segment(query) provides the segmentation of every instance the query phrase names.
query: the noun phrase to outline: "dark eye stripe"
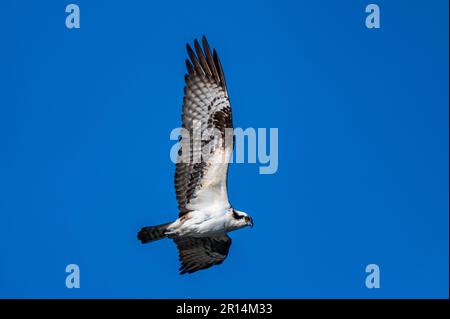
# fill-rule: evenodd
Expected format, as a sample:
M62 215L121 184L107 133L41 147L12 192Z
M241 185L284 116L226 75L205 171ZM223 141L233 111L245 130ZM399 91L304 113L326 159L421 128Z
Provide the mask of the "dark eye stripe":
M233 217L236 219L241 219L245 216L237 214L236 211L233 211Z

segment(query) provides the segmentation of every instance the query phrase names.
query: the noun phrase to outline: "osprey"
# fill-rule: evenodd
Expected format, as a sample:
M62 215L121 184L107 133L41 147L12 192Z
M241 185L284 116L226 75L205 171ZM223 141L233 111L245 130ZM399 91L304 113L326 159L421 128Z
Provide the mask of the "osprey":
M231 158L233 149L233 135L232 114L223 70L216 51L211 52L206 37L202 37L203 50L197 40L193 41L195 51L187 44L187 50L190 60L185 60L188 72L185 76L185 84L182 111L182 128L175 175L175 187L179 213L178 219L173 222L155 226L143 227L138 233L137 237L143 244L164 238L173 238L179 252L180 274L191 273L223 263L228 254L232 240L226 233L247 226L253 226L253 220L249 215L232 207L228 201L227 184L228 163Z

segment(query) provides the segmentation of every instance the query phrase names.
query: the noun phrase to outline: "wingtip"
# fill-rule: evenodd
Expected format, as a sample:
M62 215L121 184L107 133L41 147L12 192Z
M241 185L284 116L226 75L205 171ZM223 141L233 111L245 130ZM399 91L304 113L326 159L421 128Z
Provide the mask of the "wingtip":
M205 35L202 35L201 40L203 47L209 47L209 44L207 39ZM194 48L197 45L201 47L200 45L200 41L196 38L195 37L193 44L194 42ZM186 46L187 50L192 50L192 48L190 44L188 43L186 43Z
M194 72L194 68L191 63L189 59L186 59L185 64L186 62L186 67L188 71L188 74L193 74Z
M186 274L187 272L187 271L184 267L180 267L179 270L179 274L182 275Z

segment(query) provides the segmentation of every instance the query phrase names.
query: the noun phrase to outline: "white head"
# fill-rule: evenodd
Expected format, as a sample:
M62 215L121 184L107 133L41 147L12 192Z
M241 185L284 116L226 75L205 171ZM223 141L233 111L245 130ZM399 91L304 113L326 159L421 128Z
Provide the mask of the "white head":
M236 210L232 208L229 208L227 213L228 221L228 228L231 230L229 231L234 230L248 226L253 227L253 219L249 215L244 212Z

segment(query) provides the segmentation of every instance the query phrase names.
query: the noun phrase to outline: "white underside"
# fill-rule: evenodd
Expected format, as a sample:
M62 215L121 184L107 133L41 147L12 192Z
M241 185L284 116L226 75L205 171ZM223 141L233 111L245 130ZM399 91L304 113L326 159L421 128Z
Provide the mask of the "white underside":
M215 149L214 153L207 159L207 164L205 168L204 175L195 191L194 195L186 206L189 211L188 216L184 216L178 219L169 226L165 234L171 237L206 237L223 235L237 228L230 224L230 204L228 200L227 187L227 176L228 164L232 155L232 144L224 148L219 147Z
M201 187L195 191L195 195L186 206L190 211L187 216L178 219L168 227L166 234L171 237L185 237L189 236L196 237L220 236L232 230L229 226L229 218L228 209L231 207L228 201L226 179L229 158L231 154L230 150L224 150L219 148L208 161L208 163L205 174L201 181Z
M200 237L219 236L224 234L231 230L228 226L228 218L225 210L211 210L207 211L194 211L190 212L188 218L179 218L169 226L165 234L170 237Z
M208 160L207 165L205 168L205 173L200 182L200 186L195 191L195 195L185 207L189 210L196 211L201 211L207 214L212 211L216 215L224 214L224 211L230 207L228 199L226 182L227 178L228 163L231 156L231 151L218 148Z

